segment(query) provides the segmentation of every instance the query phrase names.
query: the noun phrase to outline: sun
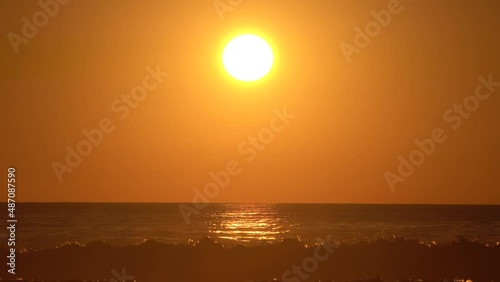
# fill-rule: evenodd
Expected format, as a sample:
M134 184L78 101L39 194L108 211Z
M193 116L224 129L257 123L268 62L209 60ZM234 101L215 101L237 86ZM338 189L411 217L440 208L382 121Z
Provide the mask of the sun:
M274 55L271 47L265 40L258 36L253 34L243 34L232 39L225 47L222 56L222 62L225 69L228 74L239 81L248 82L256 81L266 76L272 68L274 60Z

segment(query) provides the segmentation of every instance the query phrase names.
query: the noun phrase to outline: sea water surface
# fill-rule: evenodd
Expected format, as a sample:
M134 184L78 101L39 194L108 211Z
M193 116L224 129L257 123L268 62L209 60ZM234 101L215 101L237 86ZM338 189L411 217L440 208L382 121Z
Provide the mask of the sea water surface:
M179 209L179 204L164 203L22 203L17 206L16 213L17 219L16 238L18 247L33 248L55 247L65 242L79 242L83 244L96 241L105 241L113 245L137 244L147 238L166 243L188 243L189 239L197 240L208 236L227 246L239 243L250 245L276 241L285 238L299 238L303 241L314 243L319 238L350 242L358 240L368 240L394 236L420 240L426 242L448 243L460 236L485 243L500 241L500 206L428 205L379 205L357 204L210 204L195 215L190 216L190 223L186 223ZM1 215L1 221L6 222L5 215ZM0 240L4 241L5 234Z

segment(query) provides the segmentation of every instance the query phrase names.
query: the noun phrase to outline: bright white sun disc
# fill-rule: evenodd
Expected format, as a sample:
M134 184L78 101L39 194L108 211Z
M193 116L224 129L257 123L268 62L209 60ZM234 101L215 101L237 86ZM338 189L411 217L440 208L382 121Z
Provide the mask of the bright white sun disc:
M274 57L272 50L268 43L263 39L255 35L249 34L244 34L232 39L226 46L223 52L222 59L224 67L228 74L238 80L248 82L255 81L265 76L272 68Z

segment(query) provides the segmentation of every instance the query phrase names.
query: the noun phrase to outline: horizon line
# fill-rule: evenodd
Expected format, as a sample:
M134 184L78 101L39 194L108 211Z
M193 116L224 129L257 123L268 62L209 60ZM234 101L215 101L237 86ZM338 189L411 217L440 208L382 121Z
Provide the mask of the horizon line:
M264 204L289 205L424 205L447 206L499 206L500 203L432 203L345 203L323 202L256 202L210 202L209 204L230 204L253 205L266 205ZM22 203L31 204L99 204L193 204L193 202L130 202L124 201L116 202L96 201L92 202L78 201L56 201L58 202L50 201L25 201L21 202L17 202L17 204L24 204Z

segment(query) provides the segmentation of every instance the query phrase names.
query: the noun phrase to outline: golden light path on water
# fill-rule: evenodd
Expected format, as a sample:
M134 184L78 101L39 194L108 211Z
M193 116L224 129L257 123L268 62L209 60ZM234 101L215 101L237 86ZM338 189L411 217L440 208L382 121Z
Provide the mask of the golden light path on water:
M288 224L288 217L279 217L273 205L239 205L235 204L221 213L212 215L206 223L209 227L209 232L219 239L224 240L229 240L244 243L253 242L257 240L268 241L274 241L284 237L291 231L287 228Z
M425 208L425 216L416 220L412 215L418 212L422 213L422 207L418 206L363 205L271 204L214 204L209 206L197 217L193 217L193 224L184 227L184 236L193 240L207 236L227 246L238 244L259 244L278 241L285 239L298 239L307 244L317 242L318 237L324 240L330 236L331 240L351 242L400 237L416 239L422 242L431 243L446 243L456 239L458 235L494 244L498 241L497 217L493 214L483 212L479 213L470 207L460 206L431 206ZM489 224L480 223L474 224L486 218Z

